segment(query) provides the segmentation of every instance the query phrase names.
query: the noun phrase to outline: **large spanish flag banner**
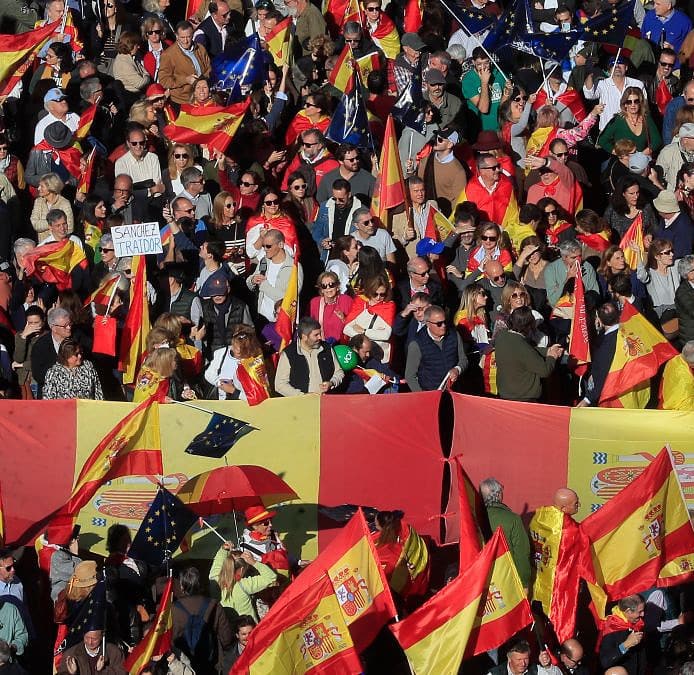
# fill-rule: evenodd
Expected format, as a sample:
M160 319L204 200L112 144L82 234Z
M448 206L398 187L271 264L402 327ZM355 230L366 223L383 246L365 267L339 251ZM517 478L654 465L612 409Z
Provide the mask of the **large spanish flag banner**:
M123 384L130 384L135 381L137 366L142 355L146 348L146 339L150 329L149 309L146 266L146 256L134 256L132 260L132 273L130 293L130 302L126 319L121 335L120 354L118 368L123 374Z
M250 103L250 97L244 101L226 107L222 106L198 107L187 104L182 105L178 117L170 124L164 128L164 133L168 139L175 142L205 145L215 150L224 152L236 133L243 120Z
M501 529L499 527L474 563L406 619L389 627L404 650L414 675L437 673L457 673L463 659L497 647L522 628L532 622L531 611Z
M322 674L359 675L363 670L329 577L324 573L314 584L298 588L293 582L284 592L281 598L288 598L290 602L276 603L253 632L245 649L230 671L230 675L284 675Z
M630 408L645 408L651 394L650 379L656 375L661 365L679 354L655 327L627 301L624 305L620 319L619 332L613 361L603 387L599 405L603 407Z
M590 541L597 584L604 589L610 601L656 586L669 586L691 581L694 577L694 532L669 450L664 448L643 472L599 510L592 514L581 523L581 528Z
M82 248L69 239L45 244L36 248L24 256L24 266L28 276L32 276L44 283L55 283L59 291L67 290L72 288L71 272L79 266L86 269L88 264L86 257Z
M398 151L397 139L393 117L389 115L386 124L384 141L380 156L379 171L374 190L371 206L371 211L380 221L383 226L389 227L389 219L388 210L400 206L406 202L407 198Z
M18 35L8 34L0 35L0 95L7 96L22 78L33 62L42 48L47 43L58 27L58 21Z

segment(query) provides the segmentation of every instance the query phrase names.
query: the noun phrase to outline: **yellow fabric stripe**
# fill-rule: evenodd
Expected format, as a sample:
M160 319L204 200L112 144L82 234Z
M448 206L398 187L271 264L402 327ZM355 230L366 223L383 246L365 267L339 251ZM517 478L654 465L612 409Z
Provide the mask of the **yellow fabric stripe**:
M537 510L529 526L530 541L533 547L533 559L536 571L532 593L533 599L541 602L545 613L549 614L554 584L554 579L563 525L563 513L553 506L546 506Z
M510 552L506 552L494 562L487 596L485 602L485 609L484 614L476 619L475 626L481 626L501 618L512 610L525 599L521 582Z

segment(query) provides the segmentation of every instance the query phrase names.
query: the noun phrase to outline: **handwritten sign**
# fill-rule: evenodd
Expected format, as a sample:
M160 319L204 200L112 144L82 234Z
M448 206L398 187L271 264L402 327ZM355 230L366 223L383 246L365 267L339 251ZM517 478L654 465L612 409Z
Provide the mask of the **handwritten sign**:
M149 222L129 225L115 226L111 228L116 258L139 255L157 254L163 252L160 234L159 225L157 222Z

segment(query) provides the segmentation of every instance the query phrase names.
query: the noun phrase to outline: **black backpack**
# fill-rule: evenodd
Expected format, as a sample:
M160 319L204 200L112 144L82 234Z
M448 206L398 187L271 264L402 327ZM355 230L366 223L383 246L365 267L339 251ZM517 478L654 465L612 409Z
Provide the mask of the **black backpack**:
M180 648L189 658L194 669L199 673L208 672L209 668L217 663L217 640L209 621L206 617L207 611L212 601L207 597L203 602L198 613L192 615L181 602L176 601L175 605L181 609L187 617L182 637L178 640Z

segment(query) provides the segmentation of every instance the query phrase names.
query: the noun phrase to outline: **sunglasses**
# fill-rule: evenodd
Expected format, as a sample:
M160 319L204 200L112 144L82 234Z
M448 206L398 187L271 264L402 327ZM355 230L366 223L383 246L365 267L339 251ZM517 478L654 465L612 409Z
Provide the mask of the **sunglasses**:
M302 185L296 185L292 186L292 189L297 190L306 189L308 185L304 184L300 184Z
M387 293L385 292L375 292L373 295L373 297L386 297Z
M240 185L247 187L255 186L257 184L245 181L241 180L243 181L240 181Z
M320 287L322 288L320 289L330 289L334 288L338 286L338 282L329 282L327 283L321 283Z
M232 208L234 207L234 203L227 203L229 204L224 204L224 208Z
M686 98L685 100L690 103L693 102L694 102L694 97L688 97L690 98Z
M557 211L556 209L554 210L548 210L543 213L548 216L555 216L557 215Z
M430 270L425 270L427 271L419 272L414 271L411 273L420 276L429 276L430 274Z
M9 150L8 146L0 146L0 151L7 151Z
M319 107L313 102L312 102L306 101L304 107Z
M674 68L674 62L670 63L671 62L659 62L659 65L662 67Z
M553 153L555 157L559 158L563 157L567 157L569 156L569 152L568 151L566 152L561 152Z
M146 145L146 141L144 140L142 141L128 141L131 146L144 146Z
M512 100L517 103L527 101L529 97L525 96L521 96L519 95Z
M501 169L500 165L498 163L497 165L486 167L481 167L481 169L483 169L495 171L500 171Z
M519 292L513 292L511 295L512 298L516 299L520 298L524 298L526 297L525 293Z
M487 241L494 242L498 240L498 236L493 236L483 235L479 238L483 241Z
M382 8L378 7L367 7L365 8L367 12L380 12Z
M373 223L373 219L369 219L360 222L359 225L368 225L372 223Z
M273 200L266 200L263 202L265 206L266 205L278 205L280 204L280 200L279 199L275 199Z
M161 35L163 31L159 29L154 29L156 30L150 30L145 33L148 35Z
M189 157L190 156L186 153L174 153L174 158L177 159L188 159Z
M446 322L445 320L435 321L430 321L432 320L426 322L433 325L434 325L440 328L441 327L445 326Z
M319 142L314 142L312 143L303 141L302 143L304 147L311 147L317 145L319 145Z
M662 255L671 255L673 254L673 250L666 250L668 251L663 251L659 254Z
M360 38L356 38L352 39L345 38L345 42L351 44L357 44L360 42Z
M273 243L271 244L263 244L263 248L265 249L269 249L273 247L275 244Z
M99 247L96 249L100 252L114 252L115 249L111 248L107 248Z
M8 572L13 569L14 569L15 566L14 563L13 564L5 566L3 566L3 569Z
M505 279L505 275L500 275L491 277L492 280L495 281L499 281Z
M629 105L634 105L639 104L641 103L640 99L627 99L626 104Z

